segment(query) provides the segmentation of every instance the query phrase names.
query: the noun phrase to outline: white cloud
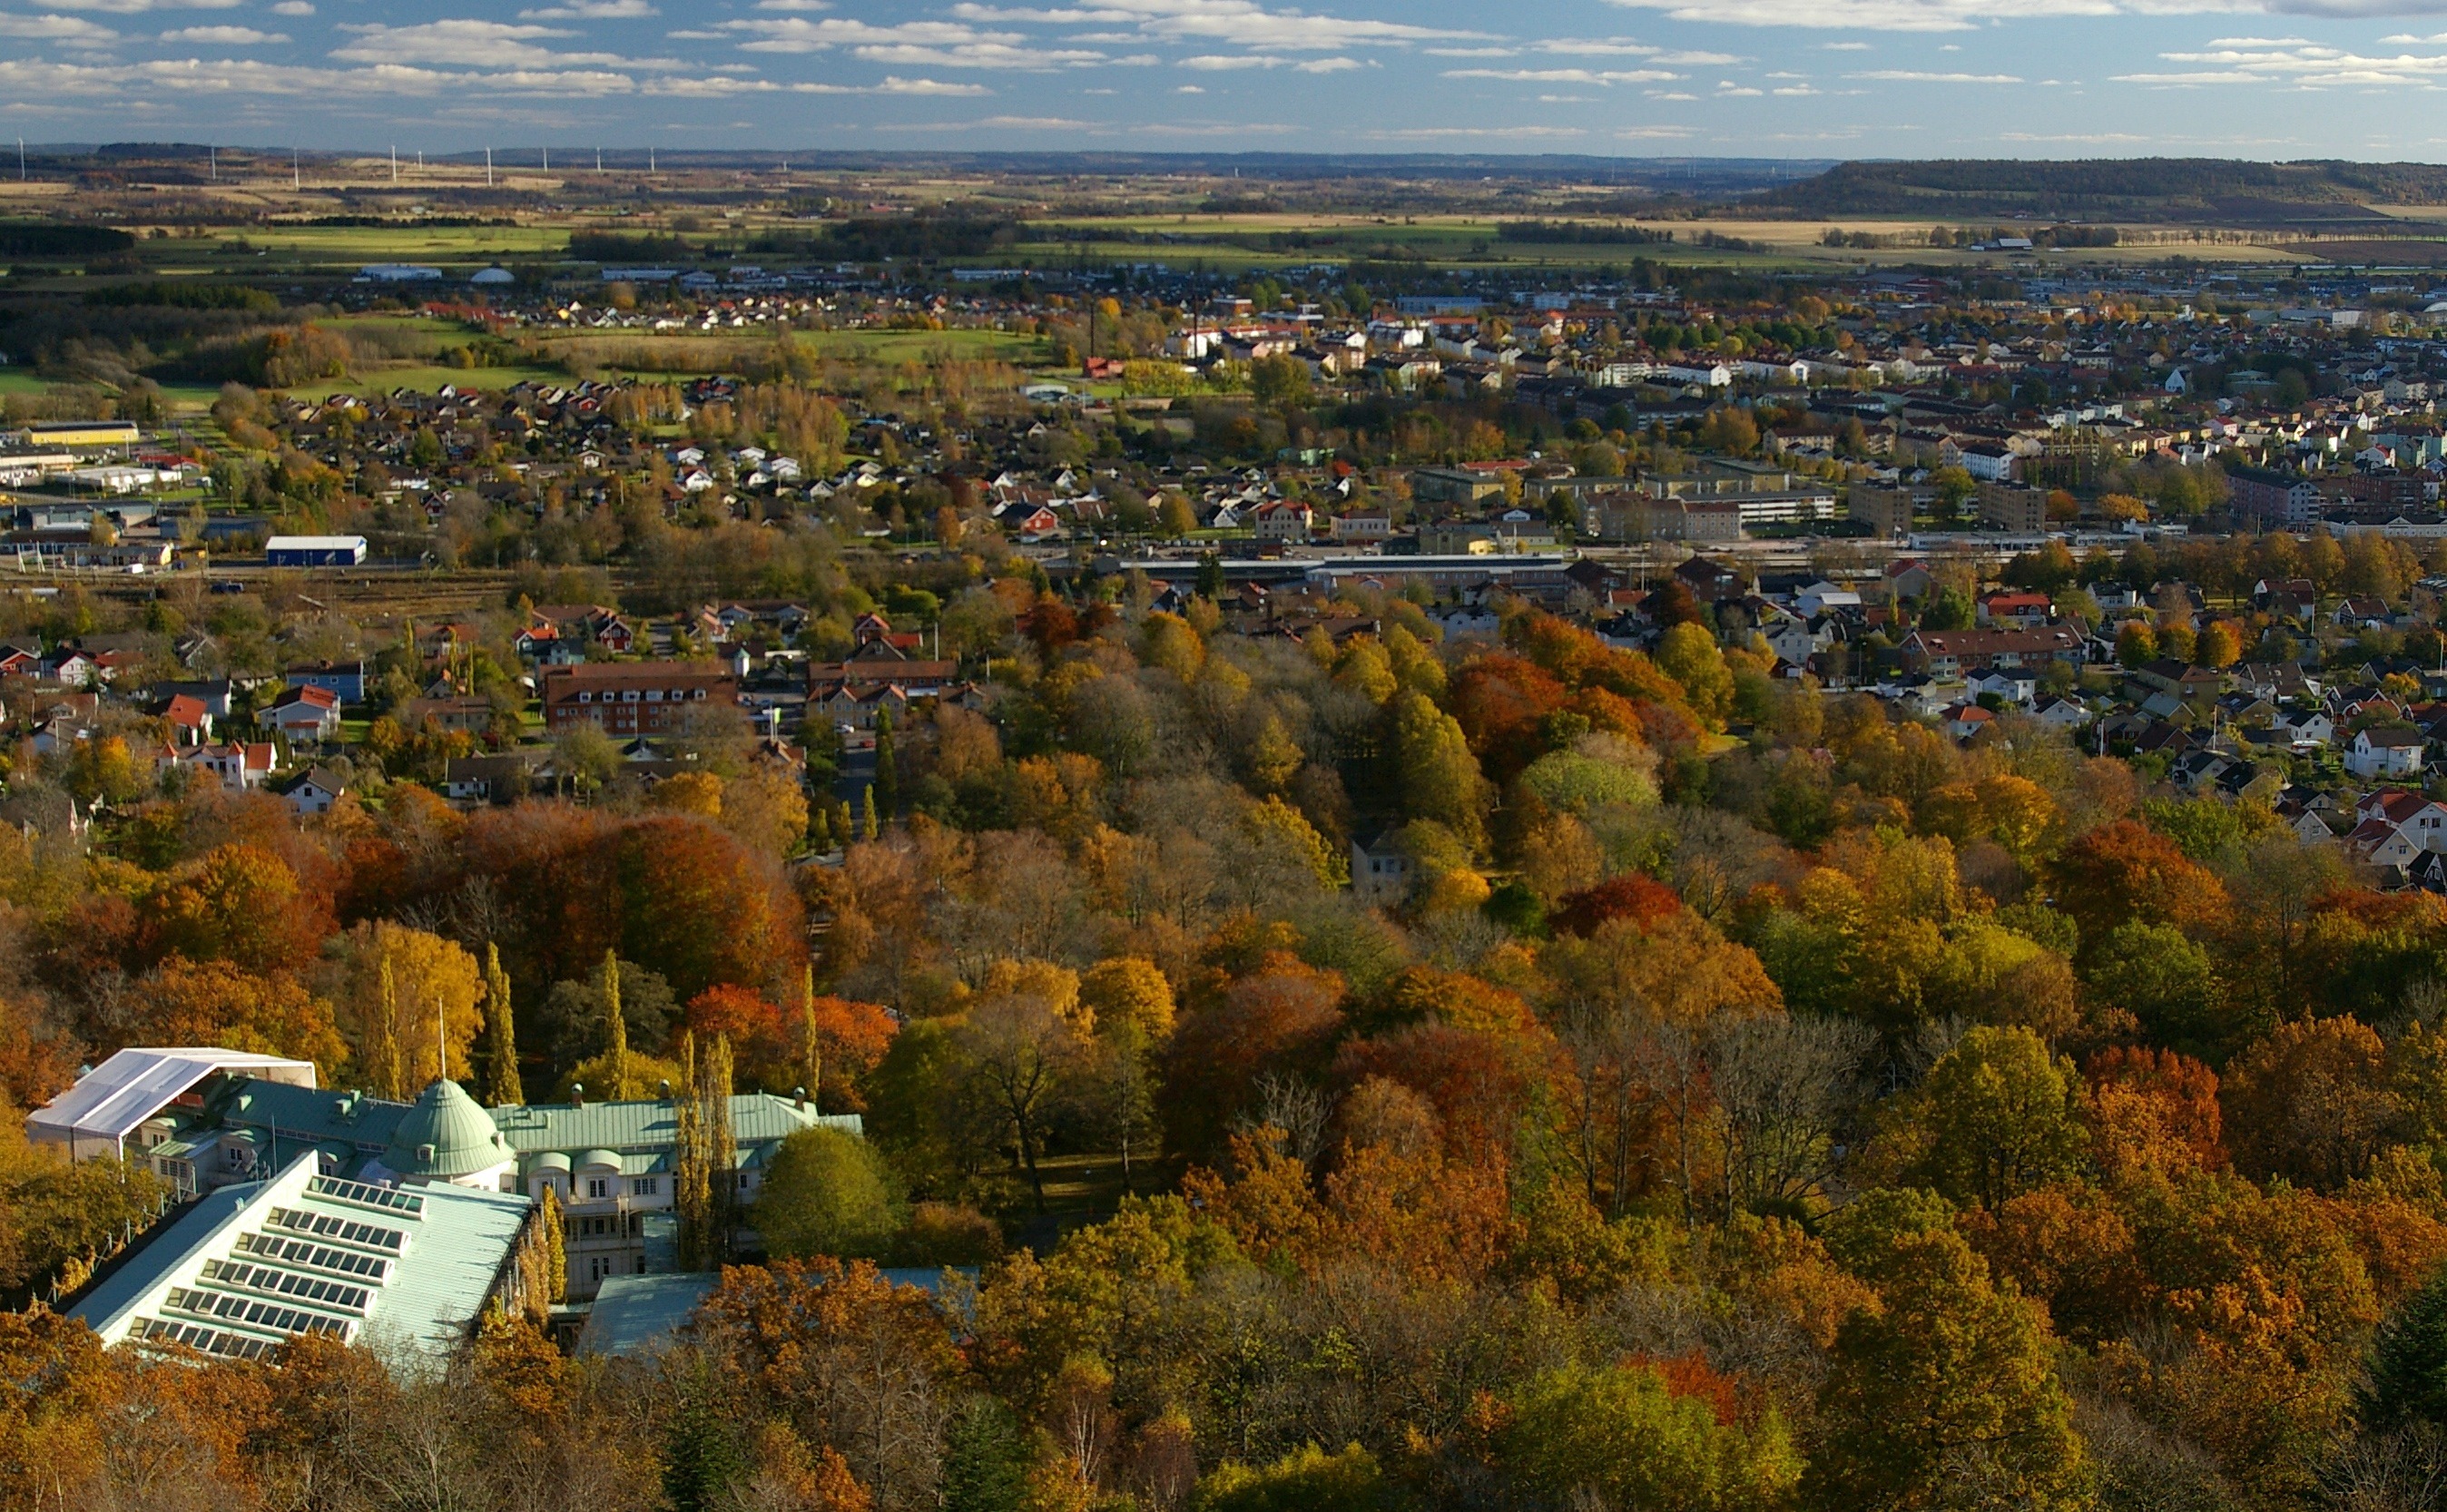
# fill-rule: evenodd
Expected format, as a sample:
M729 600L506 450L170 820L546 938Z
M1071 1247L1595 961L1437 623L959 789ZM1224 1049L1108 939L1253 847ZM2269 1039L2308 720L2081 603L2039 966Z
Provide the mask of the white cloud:
M784 53L821 52L843 47L861 59L887 64L998 69L1043 69L1108 62L1109 54L1091 49L1031 47L1021 33L987 31L960 23L919 20L885 27L849 18L825 17L812 20L793 17L779 20L749 19L723 23L722 30L752 34L758 39L740 44L744 50ZM780 9L774 0L765 0L768 8Z
M247 102L267 97L322 99L347 96L462 97L471 93L596 98L638 92L638 83L628 74L610 70L535 70L453 71L392 65L346 69L279 65L242 59L154 60L136 64L100 66L53 64L39 60L0 59L0 98L53 98L107 101L122 108L149 108L166 96L189 96L221 102Z
M1174 93L1191 95L1200 95L1206 92L1204 86L1193 85L1186 85L1175 87Z
M1866 42L1850 41L1823 43L1819 45L1820 50L1838 51L1871 51L1871 45Z
M2000 133L2000 141L2039 143L2067 143L2089 144L2134 143L2152 140L2139 135L2117 133L2044 135L2023 132Z
M659 15L659 10L646 0L563 0L546 9L522 10L521 19L535 20L606 20L646 18Z
M1728 81L1719 83L1717 93L1718 98L1757 97L1761 95L1762 91L1755 87L1739 85Z
M983 85L933 80L928 78L904 78L887 75L879 85L857 86L834 85L813 85L802 86L806 93L937 97L976 97L991 95L994 91Z
M1870 81L1988 85L2013 85L2024 83L2022 77L2006 74L1977 74L1958 72L1937 72L1918 70L1887 69L1849 74L1849 78Z
M1519 55L1520 48L1499 46L1483 47L1427 47L1420 50L1427 56L1456 59L1510 57Z
M1652 83L1676 81L1685 76L1662 69L1616 70L1603 71L1574 68L1527 69L1465 68L1444 70L1443 77L1460 79L1484 79L1508 82L1593 85L1607 85L1620 83Z
M1695 128L1677 125L1653 125L1622 128L1613 134L1620 140L1669 140L1686 138L1696 134Z
M240 0L50 0L58 9L116 14L139 14L161 10L186 9L218 9L235 8Z
M1539 41L1533 45L1538 51L1582 57L1624 56L1641 58L1661 66L1723 66L1750 61L1745 56L1705 51L1672 50L1624 38L1589 39L1559 38Z
M1779 97L1810 97L1818 95L1822 92L1807 85L1779 86L1774 89L1773 93Z
M1051 130L1080 131L1100 135L1107 127L1107 123L1055 117L1026 117L1004 115L971 121L908 123L904 124L876 123L873 129L884 131L950 132L982 128L1005 130Z
M1266 54L1203 54L1179 60L1178 66L1207 71L1225 71L1289 66L1299 72L1317 74L1342 72L1360 68L1363 65L1347 57L1302 61Z
M1587 134L1581 127L1523 125L1505 127L1427 127L1375 130L1360 134L1366 139L1380 141L1403 141L1462 139L1523 140L1577 138Z
M119 32L82 18L52 14L22 15L0 13L0 37L37 41L52 41L79 47L102 47L119 41Z
M591 66L679 68L674 60L630 60L615 54L593 52L560 53L536 44L541 40L575 36L571 30L535 25L518 25L467 18L447 18L398 28L379 23L340 27L356 38L331 55L345 62L389 65L419 64L480 67L567 68Z
M169 42L193 42L237 46L287 43L293 39L282 33L269 33L243 26L197 26L170 30L161 34L161 40Z
M270 8L275 14L296 17L310 16L315 13L315 9L310 0L279 0Z
M2210 13L2286 13L2338 17L2431 11L2442 9L2440 0L1609 0L1626 8L1660 10L1679 20L1766 27L1920 32L1966 30L1998 22L2110 16Z
M2447 81L2447 55L2404 53L2381 56L2361 54L2288 39L2229 38L2214 42L2203 50L2160 53L2167 63L2193 66L2191 71L2147 72L2113 76L2116 82L2156 86L2264 84L2286 84L2303 87L2435 85Z
M1134 24L1150 39L1220 41L1260 51L1335 51L1370 44L1404 45L1435 42L1490 42L1503 40L1488 32L1307 13L1293 9L1270 9L1253 0L1111 0L1071 8L1028 8L995 6L964 0L950 11L960 20L1047 25Z

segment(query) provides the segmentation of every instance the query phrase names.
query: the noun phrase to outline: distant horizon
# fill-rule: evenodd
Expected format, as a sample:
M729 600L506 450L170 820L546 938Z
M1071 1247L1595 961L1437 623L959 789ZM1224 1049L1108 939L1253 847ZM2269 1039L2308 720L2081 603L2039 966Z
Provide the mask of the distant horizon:
M1337 0L1311 9L1260 0L397 0L375 10L315 0L0 0L0 90L17 131L64 144L130 135L384 149L393 142L448 154L507 141L619 141L736 150L1090 149L1170 142L1292 151L1671 151L1697 157L1997 158L2027 161L2165 155L2398 161L2447 150L2447 134L2419 101L2447 80L2447 33L2424 27L2447 0L2397 0L2392 15L2350 14L2327 0L2015 0L2011 6L1944 0L1556 0L1497 11L1454 0Z
M579 173L592 170L594 154L621 158L624 171L650 153L672 161L736 163L771 158L772 168L844 168L867 162L1022 164L1063 161L1115 163L1142 161L1175 165L1301 166L1394 163L1459 167L1486 164L1565 170L1578 166L1663 168L1684 165L1774 170L1807 177L1842 165L1998 161L2039 163L2197 161L2283 166L2320 163L2447 167L2447 157L2307 154L2295 156L2156 151L2051 155L2027 153L1783 156L1757 153L1615 154L1488 150L1460 152L1263 149L1157 151L1103 147L1013 149L967 148L854 148L752 144L713 147L653 142L540 142L532 139L490 143L496 166ZM386 143L342 146L221 141L0 141L0 159L19 146L30 161L36 157L86 157L112 152L134 161L213 151L306 161L384 159L394 151L404 164L420 154L427 161L483 165L488 146L417 149ZM541 153L565 156L566 163L544 165Z

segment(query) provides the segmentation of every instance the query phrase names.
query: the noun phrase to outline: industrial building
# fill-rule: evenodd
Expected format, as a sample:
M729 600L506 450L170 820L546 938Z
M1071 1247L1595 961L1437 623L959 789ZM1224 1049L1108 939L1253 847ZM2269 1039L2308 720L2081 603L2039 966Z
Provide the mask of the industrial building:
M352 566L364 562L368 553L368 543L363 536L274 536L266 543L266 564L275 567L317 567Z

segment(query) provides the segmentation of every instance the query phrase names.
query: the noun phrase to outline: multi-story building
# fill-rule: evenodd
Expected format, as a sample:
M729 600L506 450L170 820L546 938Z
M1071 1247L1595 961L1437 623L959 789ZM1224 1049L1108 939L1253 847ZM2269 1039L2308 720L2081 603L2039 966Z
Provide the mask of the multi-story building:
M717 662L598 663L544 668L542 682L542 700L547 728L555 733L581 723L596 723L614 737L655 734L678 729L692 715L711 707L737 705L738 681L727 667Z
M1984 529L2029 535L2044 533L2048 528L2046 489L2013 482L1982 481L1978 486L1976 505L1981 525Z
M2235 515L2263 528L2308 525L2317 520L2320 501L2313 482L2304 474L2251 467L2229 467L2227 474L2230 508Z
M320 1174L389 1189L448 1186L515 1197L521 1209L551 1192L563 1210L569 1295L583 1300L606 1276L645 1272L654 1218L673 1212L678 1105L673 1098L482 1107L454 1081L435 1081L412 1105L316 1087L312 1064L224 1050L178 1049L122 1050L27 1121L31 1139L66 1145L77 1157L123 1152L150 1165L182 1198L208 1197L226 1186L270 1180L310 1154ZM727 1104L736 1163L716 1178L732 1181L741 1206L751 1201L781 1142L801 1129L825 1126L858 1135L863 1125L856 1115L820 1115L811 1101L759 1093L733 1094Z

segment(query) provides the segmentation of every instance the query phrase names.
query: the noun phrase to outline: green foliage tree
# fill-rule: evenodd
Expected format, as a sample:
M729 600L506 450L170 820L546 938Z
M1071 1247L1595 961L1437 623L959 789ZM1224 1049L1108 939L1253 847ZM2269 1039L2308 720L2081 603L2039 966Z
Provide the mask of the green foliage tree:
M1404 690L1394 694L1388 706L1393 725L1392 755L1407 816L1441 823L1474 846L1482 841L1487 786L1459 723L1416 690Z
M2152 1043L2196 1057L2223 1058L2242 1022L2232 1015L2214 963L2207 950L2172 927L2134 918L2117 927L2097 949L2089 971L2091 990L2101 1002L2132 1013Z
M1394 1505L1394 1492L1375 1456L1355 1443L1337 1454L1327 1454L1313 1443L1260 1468L1228 1461L1199 1484L1192 1505L1196 1512L1379 1512Z
M2010 1289L1993 1285L1986 1263L1951 1228L1906 1230L1885 1244L1876 1258L1883 1307L1852 1312L1838 1332L1818 1407L1829 1432L1802 1477L1803 1501L1827 1512L1974 1507L2079 1508L2091 1505L2088 1466L2040 1312Z
M2442 1268L2398 1304L2377 1330L2356 1394L2356 1414L2365 1427L2377 1432L2391 1432L2417 1425L2447 1430L2447 1268Z
M1618 1512L1681 1512L1685 1509L1741 1509L1776 1506L1786 1500L1801 1473L1801 1460L1780 1420L1771 1411L1754 1427L1719 1421L1715 1405L1702 1393L1675 1394L1655 1369L1629 1364L1600 1368L1573 1365L1543 1372L1513 1398L1501 1458L1546 1505L1602 1504Z
M1694 711L1713 725L1720 725L1731 708L1734 690L1732 675L1712 634L1700 623L1684 622L1670 628L1660 640L1656 656L1657 667L1680 685Z
M979 1393L964 1399L955 1410L945 1438L939 1492L941 1512L1022 1512L1029 1504L1030 1449L1020 1425L1009 1408L995 1397Z
M1994 1210L2020 1193L2076 1173L2080 1168L2088 1139L2080 1118L2080 1083L2069 1063L2052 1055L2039 1035L2026 1027L1976 1026L1935 1066L1908 1102L1908 1136L1923 1142L1916 1168L1930 1186L1958 1201Z
M816 1127L797 1131L782 1141L767 1171L749 1219L774 1256L794 1259L828 1255L845 1258L880 1257L904 1219L906 1203L896 1175L880 1151L861 1138L837 1128Z

